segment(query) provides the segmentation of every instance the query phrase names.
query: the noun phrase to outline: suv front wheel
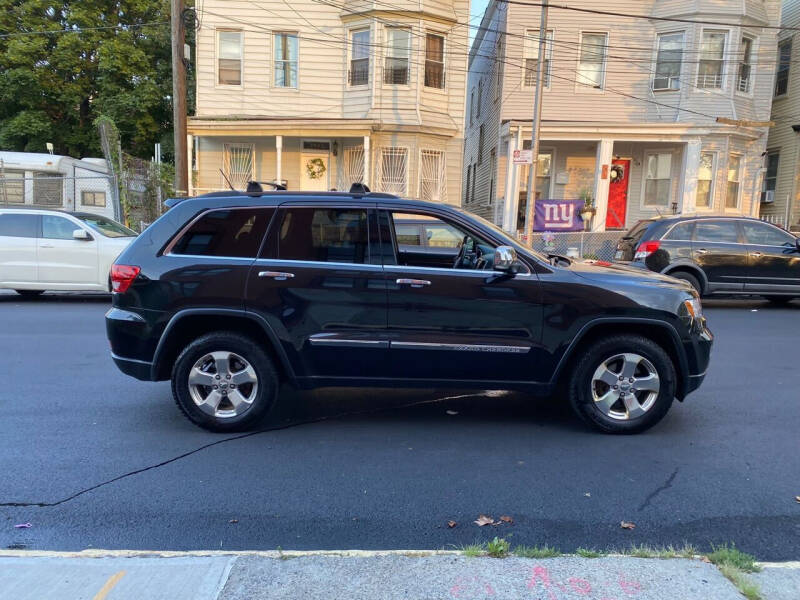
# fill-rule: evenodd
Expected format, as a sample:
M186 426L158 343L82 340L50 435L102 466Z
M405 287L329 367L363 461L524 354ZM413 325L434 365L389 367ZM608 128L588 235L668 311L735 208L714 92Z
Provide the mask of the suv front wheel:
M192 422L208 430L219 432L240 431L250 429L261 421L274 402L279 384L279 378L272 360L260 346L249 338L233 332L217 332L202 336L187 346L181 353L172 370L172 387L174 399L181 410Z
M662 347L647 338L635 335L620 335L598 341L589 348L578 362L569 387L569 397L572 408L584 421L607 433L637 433L652 427L666 415L674 399L676 374L672 361Z

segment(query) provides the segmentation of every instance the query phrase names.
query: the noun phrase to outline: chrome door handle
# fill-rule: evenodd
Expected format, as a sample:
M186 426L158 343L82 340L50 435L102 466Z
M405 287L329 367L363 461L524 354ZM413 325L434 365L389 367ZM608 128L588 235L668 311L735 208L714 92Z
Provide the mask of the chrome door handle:
M760 252L752 252L751 251L750 256L754 258L759 258L763 256L764 255Z
M42 248L54 248L55 246L53 244L43 243L39 245Z
M696 251L700 254L704 254L708 253L708 250L704 248L701 248Z
M401 285L408 285L415 288L420 288L424 286L430 286L431 282L427 280L415 279L411 279L401 278L396 280L396 284Z
M296 277L293 273L284 272L268 271L260 271L258 274L259 277L266 278L271 278L280 281L282 281Z

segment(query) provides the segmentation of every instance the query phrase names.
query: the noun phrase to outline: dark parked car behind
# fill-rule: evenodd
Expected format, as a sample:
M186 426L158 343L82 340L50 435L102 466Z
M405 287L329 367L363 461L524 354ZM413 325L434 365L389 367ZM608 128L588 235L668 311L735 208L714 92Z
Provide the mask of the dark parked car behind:
M370 193L225 192L180 201L156 221L120 257L111 272L115 291L106 322L113 360L123 372L143 380L171 380L175 402L192 422L217 432L253 428L274 403L283 380L304 389L326 386L437 387L521 390L545 396L563 388L575 412L593 426L610 433L635 433L656 424L668 411L674 398L684 398L704 380L712 343L697 293L686 283L641 269L583 263L531 251L486 221L450 206ZM410 242L416 224L437 228L439 239L450 240L450 247Z
M691 217L687 215L638 221L620 240L617 247L616 262L645 268L687 281L703 296L719 294L748 294L761 295L776 303L783 303L800 296L800 240L790 233L776 226L754 218L704 215Z

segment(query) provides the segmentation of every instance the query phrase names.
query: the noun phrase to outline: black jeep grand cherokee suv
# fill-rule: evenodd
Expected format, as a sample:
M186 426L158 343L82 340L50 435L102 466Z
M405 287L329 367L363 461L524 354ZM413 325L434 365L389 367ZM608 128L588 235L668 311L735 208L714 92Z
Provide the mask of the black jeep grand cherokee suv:
M588 264L533 252L484 220L455 208L375 193L217 193L176 202L123 252L112 269L113 306L105 316L113 360L123 372L145 381L171 380L175 402L192 422L217 432L253 428L275 402L281 380L303 388L327 386L411 386L522 390L544 396L565 388L573 409L586 421L607 433L641 432L665 416L675 397L682 399L703 382L712 343L696 292L684 282L650 272L603 263ZM461 245L448 249L398 245L395 223L413 219L438 220L463 235Z

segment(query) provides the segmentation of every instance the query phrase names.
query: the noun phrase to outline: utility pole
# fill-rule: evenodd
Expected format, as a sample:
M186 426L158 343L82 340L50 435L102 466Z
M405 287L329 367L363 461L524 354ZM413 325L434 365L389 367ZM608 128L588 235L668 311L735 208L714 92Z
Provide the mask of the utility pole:
M186 89L186 66L184 58L185 29L183 19L183 13L184 7L183 0L171 0L171 37L173 88L173 117L175 157L175 191L178 196L186 196L188 191L187 128Z
M525 233L527 244L532 247L532 237L534 216L535 188L540 140L541 116L544 84L547 31L548 17L548 8L549 0L542 0L537 66L537 75L532 124L532 141L531 145L532 163L529 168L526 204Z

